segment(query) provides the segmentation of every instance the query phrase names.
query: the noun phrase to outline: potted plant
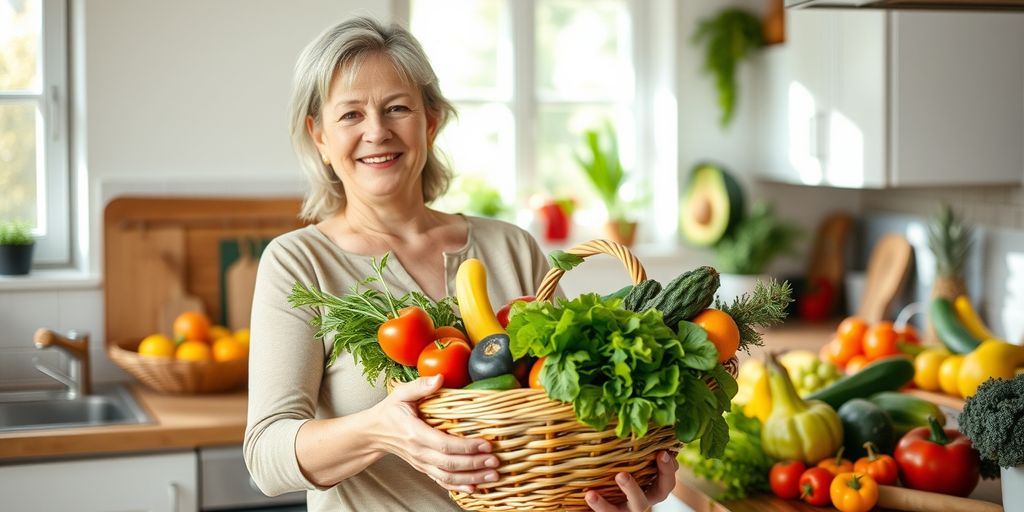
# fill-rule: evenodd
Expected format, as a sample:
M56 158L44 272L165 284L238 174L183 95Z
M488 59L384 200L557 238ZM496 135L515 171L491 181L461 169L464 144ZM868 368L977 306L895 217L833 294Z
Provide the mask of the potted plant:
M24 275L29 273L31 267L33 250L35 242L28 224L15 221L0 221L0 275Z
M757 16L743 9L733 7L724 9L717 14L701 21L693 38L695 45L705 42L703 70L714 76L721 113L720 123L723 128L727 127L731 121L737 97L737 86L736 69L740 61L762 48L765 44L762 22Z
M973 447L981 454L983 476L987 478L999 475L1001 479L1003 506L1006 510L1021 510L1024 505L1024 439L1019 428L1020 420L1024 413L1024 374L1009 380L991 378L979 386L975 394L967 399L958 420L960 429L971 441ZM996 465L1000 468L998 474L993 470Z
M713 247L715 265L721 274L721 283L718 296L721 301L728 302L734 298L751 291L758 280L765 280L764 273L770 263L780 256L787 255L794 255L796 244L803 234L799 226L781 219L774 212L771 206L765 203L756 203Z
M606 235L612 240L627 246L631 245L635 238L637 223L626 212L634 205L624 200L620 194L620 187L625 183L625 173L619 157L616 134L614 128L607 123L602 130L591 129L584 132L585 149L574 154L575 159L593 186L599 197L606 207L607 219L605 226Z

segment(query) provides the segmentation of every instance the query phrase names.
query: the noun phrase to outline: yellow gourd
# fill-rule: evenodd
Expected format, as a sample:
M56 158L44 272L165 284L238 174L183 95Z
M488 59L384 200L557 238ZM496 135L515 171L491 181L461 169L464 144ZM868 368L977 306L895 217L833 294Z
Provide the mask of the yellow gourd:
M972 396L980 385L989 378L1004 379L1013 379L1016 373L1016 369L1024 363L1024 348L1001 341L995 340L986 340L977 349L965 356L958 373L957 384L960 395L965 398Z
M458 269L456 277L456 294L462 319L471 342L474 346L489 335L506 332L499 323L491 305L487 291L487 285L486 268L480 260L474 258L470 258L461 263Z

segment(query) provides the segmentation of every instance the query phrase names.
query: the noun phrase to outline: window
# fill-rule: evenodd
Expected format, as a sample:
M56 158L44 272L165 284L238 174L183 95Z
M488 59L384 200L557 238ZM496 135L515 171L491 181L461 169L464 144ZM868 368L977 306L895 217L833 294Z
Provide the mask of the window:
M642 120L652 118L650 103L638 100L651 78L639 64L652 65L639 57L646 39L642 37L649 14L642 1L628 0L412 0L396 3L399 19L408 19L410 29L422 43L436 70L445 96L454 103L460 115L439 136L438 145L446 153L460 181L471 180L487 183L500 191L506 203L525 210L533 197L573 198L577 205L575 224L595 229L606 220L604 207L574 160L573 152L581 149L584 130L600 128L606 122L616 127L621 158L630 178L622 193L628 198L652 198L647 186L654 178L655 145ZM650 218L650 212L636 212L643 219ZM674 236L674 222L668 236Z
M0 219L12 219L27 222L33 226L38 241L34 258L37 263L70 264L67 110L67 29L65 0L0 0Z

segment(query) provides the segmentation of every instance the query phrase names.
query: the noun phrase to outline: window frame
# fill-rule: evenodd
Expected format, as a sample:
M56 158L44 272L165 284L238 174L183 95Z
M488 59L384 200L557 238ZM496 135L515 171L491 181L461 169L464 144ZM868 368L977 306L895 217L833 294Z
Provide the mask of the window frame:
M648 184L649 201L636 218L646 231L641 231L640 243L662 246L675 245L678 238L678 222L665 223L664 219L678 219L678 164L679 160L677 78L678 69L676 44L678 8L673 0L625 0L631 23L631 48L634 74L633 97L611 105L615 108L625 105L634 111L633 125L620 132L620 137L629 137L635 152L632 163L635 181ZM528 205L530 190L522 184L535 183L537 179L535 129L540 105L573 104L595 104L589 99L574 101L539 97L535 88L535 26L536 0L508 0L512 39L513 80L510 103L514 126L514 154L516 174L516 205ZM410 0L392 0L393 18L408 27L411 11ZM584 234L603 237L599 226L590 226L596 230ZM475 99L449 98L453 101L468 103ZM521 214L526 206L517 206Z
M7 103L31 101L37 105L36 130L36 171L37 187L36 204L37 226L33 233L36 239L32 266L66 266L71 264L70 193L68 91L68 0L41 0L41 26L39 66L38 70L40 85L38 91L0 92L0 103Z

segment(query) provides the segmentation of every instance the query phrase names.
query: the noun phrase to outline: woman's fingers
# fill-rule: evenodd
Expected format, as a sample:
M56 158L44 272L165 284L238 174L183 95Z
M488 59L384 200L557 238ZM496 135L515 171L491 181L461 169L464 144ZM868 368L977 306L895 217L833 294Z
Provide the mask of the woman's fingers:
M465 438L446 434L419 421L415 435L423 445L441 453L451 455L474 455L491 453L491 444L486 440L478 438Z
M585 496L585 499L589 507L596 512L617 512L619 509L615 506L607 502L600 494L595 491L588 491Z
M647 497L639 485L633 477L626 473L618 473L615 478L616 482L627 498L627 509L631 512L645 512L649 510L650 506Z
M657 479L655 483L647 492L647 498L649 503L658 503L666 499L675 486L675 474L678 469L678 463L669 452L663 451L657 455L657 463L659 471Z
M439 483L451 486L470 485L496 481L498 477L498 473L492 469L469 471L449 471L435 465L429 464L425 464L423 470L432 478Z
M413 381L396 385L389 397L402 402L414 402L426 397L436 392L443 385L443 378L440 374L430 377L421 377Z

